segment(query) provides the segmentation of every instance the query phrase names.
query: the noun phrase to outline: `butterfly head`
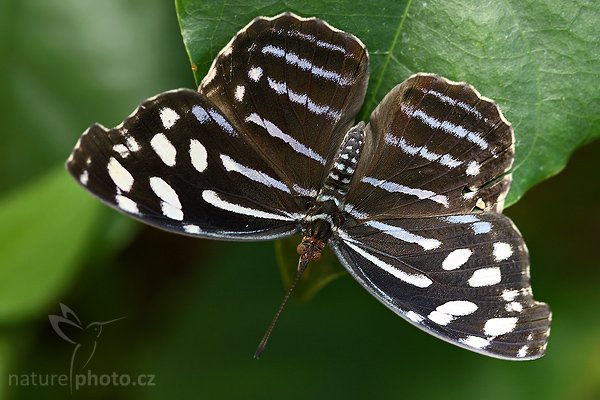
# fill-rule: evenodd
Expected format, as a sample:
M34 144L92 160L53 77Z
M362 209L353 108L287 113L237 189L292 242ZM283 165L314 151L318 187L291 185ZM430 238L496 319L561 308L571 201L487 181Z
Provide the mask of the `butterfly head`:
M310 262L311 261L318 261L325 246L325 241L315 237L309 236L304 236L301 243L297 247L297 251L302 261Z

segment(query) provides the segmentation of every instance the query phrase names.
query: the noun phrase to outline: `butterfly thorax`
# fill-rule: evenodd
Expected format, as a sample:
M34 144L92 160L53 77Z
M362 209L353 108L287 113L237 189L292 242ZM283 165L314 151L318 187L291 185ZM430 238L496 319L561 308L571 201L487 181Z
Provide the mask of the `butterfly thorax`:
M352 178L356 169L364 137L364 122L360 122L346 133L321 190L317 196L315 202L310 206L304 219L305 225L303 232L304 236L302 241L297 250L301 257L309 261L318 260L322 250L330 237L334 226L340 226L344 220L343 210L345 197L348 192Z

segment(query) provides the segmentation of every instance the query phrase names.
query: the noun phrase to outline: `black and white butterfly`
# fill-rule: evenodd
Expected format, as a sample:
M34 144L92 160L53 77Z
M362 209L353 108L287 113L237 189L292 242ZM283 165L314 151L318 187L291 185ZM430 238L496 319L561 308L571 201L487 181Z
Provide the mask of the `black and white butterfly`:
M528 250L518 230L501 212L510 183L514 151L513 130L494 102L479 95L473 87L430 74L415 74L391 90L373 112L368 123L354 123L365 94L368 78L368 52L360 40L319 20L286 13L270 18L260 17L247 24L219 53L197 91L182 89L162 93L144 102L123 123L110 130L96 123L83 133L67 163L68 170L80 184L110 206L154 227L192 236L228 240L273 240L302 232L304 237L300 246L299 276L309 262L316 260L327 243L351 275L382 303L412 324L450 343L490 356L507 359L533 359L544 355L551 317L548 305L534 301L530 285Z

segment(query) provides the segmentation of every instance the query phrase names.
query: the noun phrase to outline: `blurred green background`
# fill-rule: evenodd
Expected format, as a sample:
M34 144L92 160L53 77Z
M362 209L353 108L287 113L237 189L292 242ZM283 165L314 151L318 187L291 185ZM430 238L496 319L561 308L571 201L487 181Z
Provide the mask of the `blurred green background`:
M306 304L292 303L286 311L262 360L252 360L252 354L284 291L277 269L273 243L226 243L180 237L142 226L102 206L70 180L62 165L81 132L93 121L114 127L146 97L171 88L195 86L172 2L157 0L19 0L0 2L0 261L0 399L76 398L159 399L181 397L207 399L270 398L309 398L600 399L600 263L597 258L600 234L600 142L594 142L578 150L563 173L535 187L506 213L514 220L525 237L530 251L535 296L553 306L554 320L547 355L538 361L517 363L492 359L452 346L414 329L380 304L348 276L334 281ZM127 317L104 328L88 368L94 374L154 375L154 386L87 386L69 394L69 387L9 384L9 375L67 374L74 346L60 338L51 328L47 315L60 315L60 302L69 306L84 323Z

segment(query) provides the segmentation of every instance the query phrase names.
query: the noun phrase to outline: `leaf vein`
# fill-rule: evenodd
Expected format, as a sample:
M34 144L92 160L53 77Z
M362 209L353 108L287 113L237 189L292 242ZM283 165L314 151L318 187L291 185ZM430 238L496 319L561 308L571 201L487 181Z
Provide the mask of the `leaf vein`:
M405 8L403 12L400 17L397 28L392 41L389 49L384 59L383 65L380 70L379 76L376 80L375 87L372 92L368 103L365 109L371 112L377 102L377 96L384 76L387 70L390 61L392 60L394 51L395 49L410 8L413 0L408 0Z

